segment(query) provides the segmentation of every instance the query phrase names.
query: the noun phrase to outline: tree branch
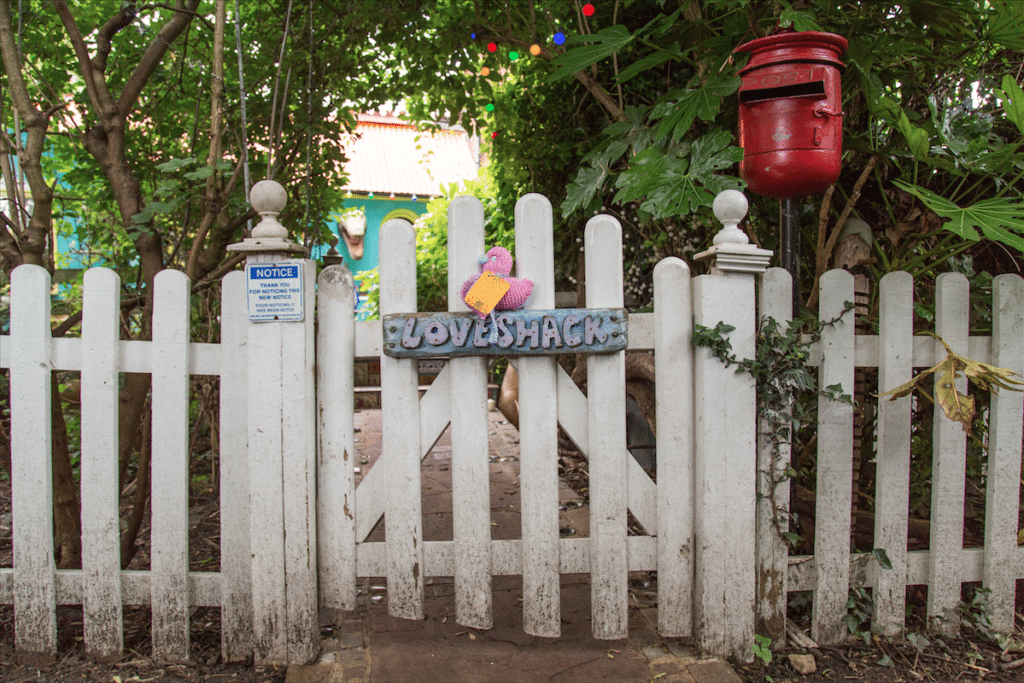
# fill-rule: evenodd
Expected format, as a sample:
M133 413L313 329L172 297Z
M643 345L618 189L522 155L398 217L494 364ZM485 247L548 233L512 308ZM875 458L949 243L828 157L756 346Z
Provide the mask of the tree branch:
M117 99L117 110L125 115L133 108L148 80L159 65L168 48L190 23L200 0L177 0L175 13L161 29L139 61Z
M86 44L81 32L65 0L53 0L54 7L60 19L71 42L79 64L79 70L85 82L87 92L97 115L102 115L110 110L113 103L105 81L102 77L98 79ZM98 73L102 76L102 68Z
M39 112L33 104L26 88L22 74L22 66L15 39L12 21L10 0L0 0L0 47L8 79L8 86L14 106L26 121L33 116L39 116Z

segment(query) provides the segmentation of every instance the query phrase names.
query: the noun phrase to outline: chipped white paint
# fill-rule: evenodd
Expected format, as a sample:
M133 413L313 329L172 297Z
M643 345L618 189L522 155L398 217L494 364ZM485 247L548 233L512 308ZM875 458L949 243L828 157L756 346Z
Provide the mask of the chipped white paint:
M190 281L181 271L163 270L154 279L154 303L152 361L152 420L151 561L153 656L162 661L188 659L190 651L189 616L189 601L187 589L188 559L188 509L189 479L188 432L190 301Z
M120 278L113 270L91 269L85 275L82 326L82 354L90 360L81 370L81 473L82 570L85 575L83 601L83 633L87 652L103 659L121 655L123 643L120 561L118 430L120 295Z
M789 530L790 483L786 474L791 458L791 443L773 444L776 435L767 432L772 428L762 417L758 422L756 533L757 537L756 604L757 614L756 629L759 634L780 642L784 639L787 601L786 586L788 547L780 533ZM770 268L761 277L759 296L759 318L762 324L768 319L774 319L783 331L792 318L792 278L786 270L779 268Z
M417 620L423 618L424 582L420 461L420 421L417 360L392 358L381 354L382 463L387 480L385 532L387 557L388 609L392 616ZM415 231L410 223L400 218L385 223L380 232L380 315L416 311L416 276Z
M853 405L819 396L818 409L817 488L815 522L815 557L818 568L816 585L813 593L811 638L820 644L836 644L848 631L842 619L847 613L846 604L849 592L849 563L851 515L853 444ZM824 326L821 333L822 364L819 369L819 389L839 384L843 393L852 395L854 384L854 309L844 311L847 302L853 300L853 276L846 270L830 270L820 278L819 321L838 321Z
M963 534L966 452L966 435L960 424L948 419L937 402L934 407L933 428L933 454L930 541L931 556L927 610L929 625L940 633L954 635L959 631L959 606L961 598L961 583L954 559L963 548ZM965 276L958 273L944 273L937 276L935 285L936 332L957 354L966 355L969 324L969 285ZM933 340L937 360L945 357L946 353L939 340ZM958 391L967 392L967 378L961 377L954 382Z
M692 308L689 266L679 258L663 259L655 268L653 279L655 318L654 343L657 362L656 405L657 481L659 491L677 491L679 495L657 495L658 629L666 637L689 637L692 632L693 561L694 557L693 490L694 462ZM633 319L631 315L629 332L632 338ZM629 484L631 493L634 484L631 477Z
M880 572L873 597L875 608L872 626L889 637L901 633L905 625L905 614L909 485L911 446L912 397L906 396L894 401L887 397L878 398L874 547L887 551L893 570ZM880 392L899 386L910 380L913 372L913 278L908 272L893 272L885 275L880 282L879 311L879 361L878 384Z
M933 453L930 543L931 554L927 610L930 626L940 633L952 635L958 633L961 589L955 558L963 548L963 507L966 459L966 435L959 424L946 418L937 402L934 407L933 428L934 449ZM969 286L965 276L955 273L943 273L936 278L936 332L956 353L965 354L967 349L969 302ZM934 340L936 359L945 357L945 351L938 340ZM966 378L956 379L956 389L964 393L967 388Z
M333 609L352 610L356 608L356 510L354 477L355 452L354 431L354 386L353 365L355 340L354 327L355 290L352 274L344 264L324 268L318 279L317 392L319 430L317 534L321 605Z
M220 386L219 426L221 554L221 592L222 655L225 661L243 661L253 655L253 639L252 554L250 540L250 474L248 462L248 366L247 343L248 321L245 304L245 276L240 270L224 276L221 295Z
M523 587L523 612L524 630L531 635L553 637L560 636L560 613L557 417L557 387L556 362L553 357L521 357L518 362L520 406L520 454ZM534 281L533 294L525 305L525 309L538 310L554 308L552 209L549 201L539 194L527 194L516 203L515 214L517 275Z
M248 446L250 505L250 529L253 612L253 644L255 661L259 663L288 662L285 562L283 468L282 456L283 450L282 417L284 409L284 398L280 389L283 381L283 331L285 325L295 325L300 323L247 323L247 363L251 371L248 383ZM249 258L270 260L276 256L258 255Z
M590 507L591 592L592 632L597 639L620 639L628 636L627 494L627 460L631 458L626 448L625 395L625 353L621 351L610 354L587 356ZM590 219L585 230L585 264L587 276L586 304L588 308L615 308L623 306L622 243L621 228L617 220L609 216L600 215Z
M473 628L488 629L492 627L490 492L488 456L487 379L487 358L470 356L449 359L451 420L452 476L455 602L457 624ZM485 251L483 206L477 198L467 196L454 199L448 208L448 302L450 311L470 310L460 296L462 284L481 269L478 259Z
M756 393L753 378L726 366L705 349L696 350L694 366L695 433L694 506L695 543L694 638L701 653L750 661L753 656L750 646L754 636L756 547ZM765 271L771 252L737 242L732 228L746 213L746 201L740 192L721 193L715 203L715 213L725 226L720 234L725 238L701 256L712 260L710 274L695 278L692 282L694 323L714 328L720 321L734 328L728 335L737 358L755 357L756 316L754 276Z
M699 651L717 656L734 656L742 660L750 660L754 628L755 578L755 515L756 399L753 378L726 366L705 349L696 349L694 368L695 426L695 539L694 635ZM755 305L753 275L736 273L703 275L693 279L694 323L713 328L721 321L736 328L728 335L737 358L754 357Z
M1018 521L1016 511L1019 501L1022 455L1022 424L1024 420L1024 404L1019 393L1003 391L992 396L990 410L989 458L986 482L985 551L983 583L991 592L989 599L989 614L994 630L1005 633L1013 632L1014 623L1015 582L1020 572L1014 570L1014 555L1019 553L1016 544ZM993 365L1017 372L1019 380L1024 373L1024 280L1012 274L996 276L993 282Z
M312 661L319 652L316 535L316 411L315 392L314 297L306 296L303 303L304 313L302 322L276 322L263 324L283 327L281 334L282 345L278 352L282 359L282 380L280 385L282 413L278 421L281 426L282 438L284 536L287 631L287 663L304 664ZM302 263L303 290L313 293L315 285L315 263L305 258ZM257 330L250 326L250 336ZM255 370L250 368L250 376L255 375Z
M11 437L12 471L11 476L14 571L13 599L15 614L15 644L19 650L49 656L56 653L56 606L53 550L51 440L50 289L50 275L44 268L23 264L13 271L11 281L11 333L3 345L10 345Z

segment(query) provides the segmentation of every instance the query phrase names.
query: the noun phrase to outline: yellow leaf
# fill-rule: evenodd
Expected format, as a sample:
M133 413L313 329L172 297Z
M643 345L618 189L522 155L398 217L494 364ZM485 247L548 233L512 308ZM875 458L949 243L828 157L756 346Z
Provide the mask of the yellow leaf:
M1024 382L1012 378L1019 375L1011 370L988 365L956 354L942 338L931 332L922 333L934 337L943 345L947 353L946 358L931 368L920 373L911 380L894 389L878 394L878 397L891 395L890 401L909 395L916 389L921 389L920 381L932 373L940 373L935 382L935 399L949 418L960 423L966 433L970 434L972 422L976 410L974 398L959 392L955 386L956 377L962 372L969 382L982 390L997 393L998 388L1021 392ZM922 395L930 399L927 393L922 390Z
M936 380L935 387L935 399L942 408L945 414L953 421L960 422L965 432L970 433L975 410L974 399L959 392L955 386L955 371L954 364L947 358L944 364L948 363Z

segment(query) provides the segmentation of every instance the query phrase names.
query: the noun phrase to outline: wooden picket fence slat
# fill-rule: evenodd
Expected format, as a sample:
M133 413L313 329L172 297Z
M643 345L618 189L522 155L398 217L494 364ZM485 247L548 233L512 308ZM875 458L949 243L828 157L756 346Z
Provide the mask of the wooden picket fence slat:
M775 427L763 418L759 418L756 483L758 496L756 510L757 583L758 587L756 629L759 634L777 641L785 638L786 607L787 603L786 578L788 563L788 545L780 532L787 531L789 524L790 498L787 471L791 463L791 446L789 442L775 443L779 435L774 433ZM769 268L762 277L758 303L760 324L766 324L768 319L774 320L784 330L792 318L792 281L788 272L780 268Z
M382 429L382 463L387 481L385 524L389 613L393 616L417 620L423 618L424 576L420 461L420 421L417 360L393 358L382 354L380 358ZM381 227L380 314L415 312L417 305L415 231L408 221L394 219Z
M625 353L620 351L612 354L591 354L587 356L589 469L591 519L590 527L592 632L595 638L615 639L628 637L627 494L627 461L633 458L621 446L626 443L625 401ZM621 226L613 217L598 215L588 221L584 238L587 280L586 303L588 308L618 308L623 306L622 246Z
M248 323L246 307L246 286L244 273L237 271L223 277L221 294L220 395L234 398L219 401L219 425L221 556L220 560L221 592L222 655L225 661L241 661L253 655L253 613L252 554L250 520L250 473L248 457L248 402L237 398L249 396L249 368L247 351Z
M886 552L893 570L879 573L873 597L875 608L874 625L885 635L893 636L901 633L905 625L905 617L908 517L910 482L912 397L906 396L893 401L888 397L878 398L875 510L875 546ZM880 315L878 380L879 392L899 386L910 380L913 371L913 280L909 273L898 272L885 275L880 282Z
M1010 633L1014 626L1016 580L1021 577L1013 568L1023 566L1020 561L1014 562L1014 555L1021 555L1023 548L1015 545L1018 528L1017 509L1020 495L1022 426L1024 422L1024 403L1018 393L1001 391L992 395L990 407L989 457L986 484L986 502L983 585L991 591L989 599L989 617L995 631ZM993 299L992 364L1024 375L1024 280L1011 274L1003 274L993 279Z
M520 460L524 630L531 635L557 638L561 632L559 553L557 409L557 365L554 357L523 357L518 360L519 396L529 398L520 402ZM550 202L539 194L528 194L517 201L515 208L516 257L518 275L534 281L533 293L524 307L529 310L554 309L553 220Z
M820 644L835 644L845 635L846 627L842 620L845 615L849 591L849 558L851 518L853 447L853 405L819 395L818 404L818 423L817 475L814 553L818 569L816 586L813 593L811 638ZM845 270L831 270L820 278L819 322L827 323L821 331L822 364L819 369L819 391L836 384L852 396L854 381L854 310L845 304L853 299L853 276Z
M11 286L11 333L7 342L10 347L11 435L12 472L11 477L14 569L13 602L17 618L15 624L15 645L19 649L48 656L56 653L56 597L53 549L51 439L50 277L46 269L24 264L13 271Z
M662 314L655 317L654 345L655 359L674 359L678 362L657 364L656 371L661 381L656 382L656 441L660 455L656 462L658 486L663 490L692 492L694 484L694 443L693 348L691 342L693 324L689 266L680 258L666 258L657 265L654 272L654 306ZM655 496L657 503L657 554L658 580L658 629L664 636L685 637L692 634L692 611L694 544L694 518L692 502L687 495ZM632 476L628 481L627 495L634 489ZM627 463L636 463L630 456ZM635 511L631 499L629 508Z
M481 356L450 358L449 365L451 388L450 399L452 506L454 549L455 610L457 623L471 628L488 629L493 625L493 603L491 585L491 532L487 400L487 358ZM448 211L448 294L449 312L470 310L459 294L463 283L481 269L477 258L484 253L484 211L482 203L473 196L453 199Z
M933 448L931 518L929 547L932 552L930 558L927 612L930 627L945 635L956 635L959 630L959 608L961 597L961 582L954 558L963 547L964 509L966 455L966 435L960 424L947 418L936 400L933 415ZM943 273L935 279L936 334L943 338L954 352L966 355L969 321L968 281L964 275L956 273ZM933 340L936 358L943 358L946 352L938 340ZM967 382L964 376L955 381L957 391L966 392Z
M82 325L82 354L91 360L81 369L81 467L80 471L82 540L83 596L83 636L91 654L103 658L119 656L123 646L123 629L121 592L118 436L120 302L120 278L113 270L91 269L86 273Z

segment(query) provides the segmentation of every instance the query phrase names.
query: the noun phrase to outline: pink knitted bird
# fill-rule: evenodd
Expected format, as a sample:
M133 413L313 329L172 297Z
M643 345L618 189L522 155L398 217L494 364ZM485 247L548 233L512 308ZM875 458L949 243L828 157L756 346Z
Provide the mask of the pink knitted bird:
M463 285L460 291L460 296L465 300L467 293L483 272L490 272L500 277L510 285L509 289L495 306L495 310L514 310L523 306L531 294L534 284L530 279L510 277L513 260L508 250L500 246L494 246L479 260L481 265L481 273L470 276ZM477 312L483 320L488 315Z

